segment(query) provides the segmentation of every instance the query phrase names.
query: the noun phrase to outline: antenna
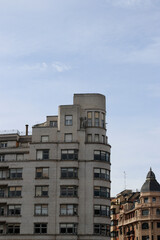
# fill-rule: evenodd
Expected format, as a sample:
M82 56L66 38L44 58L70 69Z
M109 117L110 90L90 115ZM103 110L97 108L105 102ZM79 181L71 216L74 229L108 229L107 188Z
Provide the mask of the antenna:
M124 188L126 191L126 172L124 170Z

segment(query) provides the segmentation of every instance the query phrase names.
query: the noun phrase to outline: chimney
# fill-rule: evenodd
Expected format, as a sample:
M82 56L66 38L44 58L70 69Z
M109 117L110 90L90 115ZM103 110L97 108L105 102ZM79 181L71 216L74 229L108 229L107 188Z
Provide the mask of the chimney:
M26 136L28 136L28 124L24 125L26 126Z

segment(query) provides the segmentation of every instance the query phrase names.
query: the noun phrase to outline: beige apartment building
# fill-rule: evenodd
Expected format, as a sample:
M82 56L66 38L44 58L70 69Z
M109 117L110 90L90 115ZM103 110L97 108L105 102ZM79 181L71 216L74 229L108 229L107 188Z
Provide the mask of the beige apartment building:
M26 135L22 135L17 132L6 132L0 134L0 239L8 240L91 240L110 239L110 147L106 133L106 109L105 96L98 94L74 94L73 105L65 105L59 106L58 116L47 116L45 123L35 125L32 129L32 135L28 135L28 126L26 126Z
M146 180L143 185L140 192L133 192L130 190L126 190L117 195L117 197L112 200L111 207L111 239L116 240L160 240L160 185L157 181L154 172L150 169L147 175Z

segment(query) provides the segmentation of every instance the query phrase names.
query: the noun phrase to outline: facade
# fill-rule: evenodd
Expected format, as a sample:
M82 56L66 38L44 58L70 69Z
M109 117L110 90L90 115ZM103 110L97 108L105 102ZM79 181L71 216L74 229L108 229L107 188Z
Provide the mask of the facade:
M33 126L32 135L28 135L28 126L26 126L26 136L21 136L18 132L10 133L0 134L0 239L7 240L41 240L64 240L79 239L85 240L110 239L110 147L106 134L106 126L105 122L106 114L105 96L98 94L75 94L73 105L65 105L59 106L58 116L48 116L46 122Z
M112 212L111 219L116 218L116 222L111 221L111 225L113 225L111 232L112 239L127 240L160 240L160 184L158 183L151 168L147 175L146 180L141 189L139 196L138 197L138 192L133 194L128 192L125 197L125 194L121 193L121 201L119 201L119 196L117 196L117 201L114 200L112 204Z

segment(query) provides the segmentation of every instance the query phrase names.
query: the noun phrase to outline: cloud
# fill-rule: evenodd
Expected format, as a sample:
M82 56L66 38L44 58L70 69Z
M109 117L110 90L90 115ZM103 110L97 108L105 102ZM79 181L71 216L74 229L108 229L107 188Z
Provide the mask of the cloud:
M32 71L33 70L43 71L47 70L48 66L47 63L43 62L42 63L38 63L31 65L26 64L20 67L21 69L26 70Z
M146 1L142 0L107 0L107 2L112 4L113 6L124 7L137 7L142 6L144 7L149 6L153 3L152 2L151 0L144 0Z
M70 66L59 62L53 62L52 65L52 67L55 71L60 72L68 71L72 68Z

